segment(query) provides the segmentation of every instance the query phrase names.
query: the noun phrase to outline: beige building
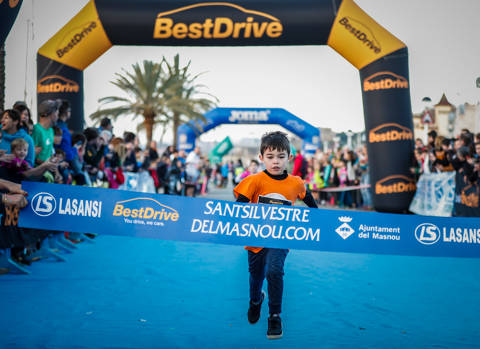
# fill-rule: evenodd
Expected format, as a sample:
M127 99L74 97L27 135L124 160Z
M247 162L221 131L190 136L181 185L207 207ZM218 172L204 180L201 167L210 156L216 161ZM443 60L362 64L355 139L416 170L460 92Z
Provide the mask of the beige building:
M429 125L428 130L433 130L437 131L437 134L448 138L452 138L459 134L462 129L467 129L474 133L480 132L480 104L475 105L466 103L456 107L449 102L444 93L439 102L427 110L432 119L432 123ZM422 122L425 112L423 111L413 115L414 131L415 138L419 138L424 139L425 130Z

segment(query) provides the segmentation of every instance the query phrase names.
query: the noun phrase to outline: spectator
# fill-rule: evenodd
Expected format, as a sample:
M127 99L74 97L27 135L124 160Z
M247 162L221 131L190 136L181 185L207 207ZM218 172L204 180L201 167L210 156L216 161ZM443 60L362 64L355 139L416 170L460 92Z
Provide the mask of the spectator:
M97 130L97 129L90 127L85 129L84 133L87 142L86 145L84 159L87 171L89 175L92 182L95 182L98 177L100 163L104 155L104 149L105 145Z
M89 178L87 179L84 172L84 162L83 158L85 151L86 139L83 133L76 133L72 135L72 145L74 149L75 154L73 159L70 163L70 169L73 181L78 185L84 185L89 182Z
M308 164L306 160L301 153L301 149L296 149L296 154L294 160L294 164L292 172L293 177L294 176L298 176L303 179L306 177Z
M31 117L31 112L25 102L21 101L18 101L14 104L13 109L19 112L21 116L21 119L20 128L24 129L27 133L27 134L31 135L33 130L33 126L34 124Z
M35 152L33 139L29 136L25 130L20 128L21 122L21 118L19 113L16 110L10 109L4 111L1 121L2 127L0 145L0 150L4 150L8 153L10 153L10 145L13 140L17 138L22 138L27 142L28 146L28 152L25 160L32 168L35 163Z
M41 102L38 109L39 121L33 128L32 137L35 147L35 163L40 164L48 160L53 154L53 144L54 138L53 127L57 121L58 117L58 106L56 102L52 100L46 100Z
M65 152L65 158L68 162L72 161L75 155L75 150L72 145L72 136L68 128L67 123L71 116L71 109L69 101L65 100L59 100L60 105L59 108L59 113L58 120L56 125L61 129L62 133L61 141L58 147Z
M123 163L123 167L125 171L134 172L138 172L139 167L138 166L135 151L135 141L136 137L134 133L130 132L125 132L124 134L124 138L126 153L125 158Z
M163 155L157 163L157 169L156 167L157 177L157 178L159 182L158 188L163 188L163 193L168 194L167 175L167 173L171 163L169 156Z
M99 133L100 133L104 130L108 130L113 137L113 126L110 118L106 117L104 118L102 118L100 122L100 126L98 129Z
M185 163L185 168L187 179L190 182L194 183L198 181L200 164L201 164L200 153L200 149L199 147L195 147L193 151L190 152L186 158Z

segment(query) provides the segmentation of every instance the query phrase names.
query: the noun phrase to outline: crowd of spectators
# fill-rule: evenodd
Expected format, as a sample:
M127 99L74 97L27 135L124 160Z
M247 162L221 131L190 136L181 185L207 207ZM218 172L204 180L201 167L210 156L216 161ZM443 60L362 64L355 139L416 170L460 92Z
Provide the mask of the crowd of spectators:
M39 249L43 241L51 232L40 233L29 230L19 230L15 227L6 227L6 222L18 221L18 209L26 205L20 186L21 181L34 181L74 185L100 186L116 189L125 183L125 172L146 172L153 181L156 192L168 194L195 196L198 192L207 190L206 178L210 178L213 172L209 165L209 161L202 156L198 147L187 156L184 151L176 151L171 145L160 155L154 141L145 150L139 147L138 139L134 133L126 132L120 137L115 135L110 118L102 119L99 127L87 127L81 132L72 133L67 125L71 114L69 102L65 100L45 100L38 105L38 122L34 124L29 107L24 102L17 102L11 109L7 109L1 113L0 153L0 189L3 193L0 214L2 218L2 234L0 238L0 250L9 248L12 259L18 263L30 264L32 252ZM76 242L73 234L65 233L67 237ZM17 216L16 220L11 219L12 214ZM13 204L15 211L10 210ZM8 234L4 231L11 229Z
M480 172L480 133L474 134L467 129L463 129L457 137L453 138L446 138L442 136L438 136L436 131L433 130L428 133L428 141L426 145L419 137L415 142L415 160L411 170L414 175L418 178L423 173L437 173L449 171L455 171L462 174L466 182L473 185L477 184Z
M10 109L5 110L1 115L0 152L0 175L3 185L2 203L14 203L20 208L22 204L19 185L12 191L12 185L17 185L22 181L27 180L76 185L100 186L116 189L125 184L125 172L145 172L149 174L157 193L192 196L206 193L211 185L218 187L226 187L231 179L234 186L247 176L262 170L258 161L252 159L246 167L239 158L238 162L226 161L213 165L198 147L188 154L170 145L161 153L154 141L142 150L135 134L127 131L120 137L115 135L110 118L102 119L99 127L89 127L81 132L72 133L67 126L71 114L69 102L65 100L47 100L40 103L38 110L38 122L34 124L28 105L19 101ZM324 152L319 150L312 156L304 156L298 148L291 166L291 173L302 177L319 205L331 205L354 208L371 208L371 196L369 188L368 158L365 145L353 150L346 147ZM412 174L418 179L421 174L449 171L456 171L459 178L464 181L465 186L478 186L480 167L480 134L474 135L466 129L456 139L448 139L437 135L435 131L430 131L427 145L417 138L411 169ZM29 249L34 249L42 241L36 241L34 245L12 247L12 257L20 262L28 262Z

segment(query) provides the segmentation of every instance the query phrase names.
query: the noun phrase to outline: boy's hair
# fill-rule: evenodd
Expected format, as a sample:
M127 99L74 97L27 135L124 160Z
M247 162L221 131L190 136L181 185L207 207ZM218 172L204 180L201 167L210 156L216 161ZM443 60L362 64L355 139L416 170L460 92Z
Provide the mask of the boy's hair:
M249 162L251 163L255 163L258 167L259 163L257 160L253 159Z
M281 151L286 151L289 156L290 154L290 143L287 137L287 134L280 131L273 131L275 132L270 132L263 135L261 139L260 152L263 155L265 151L269 149Z
M28 145L27 141L24 140L26 139L20 138L15 138L11 143L10 147L12 152L16 149L20 147L22 147L27 146L28 149Z
M53 126L54 136L62 136L63 134L62 128L61 130L58 126Z

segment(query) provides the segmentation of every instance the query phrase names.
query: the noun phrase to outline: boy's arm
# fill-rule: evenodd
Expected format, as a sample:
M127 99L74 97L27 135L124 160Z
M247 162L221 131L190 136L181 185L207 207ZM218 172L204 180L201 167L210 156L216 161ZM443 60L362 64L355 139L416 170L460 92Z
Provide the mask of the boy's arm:
M318 208L317 204L310 191L307 191L303 200L303 201L308 207L313 208Z
M237 202L242 202L246 203L250 202L250 199L245 196L241 194L238 194L236 201Z

